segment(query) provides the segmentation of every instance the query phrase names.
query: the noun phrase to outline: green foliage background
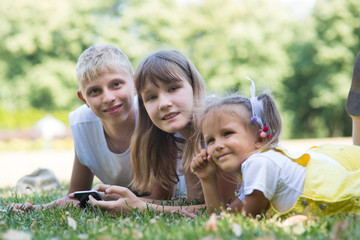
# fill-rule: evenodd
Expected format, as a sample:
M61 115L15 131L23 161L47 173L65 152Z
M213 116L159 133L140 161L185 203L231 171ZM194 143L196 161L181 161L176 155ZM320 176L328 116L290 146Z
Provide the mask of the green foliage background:
M248 96L249 82L241 76L246 75L256 81L259 90L268 88L272 89L284 120L284 136L297 138L314 137L351 136L351 121L344 110L344 106L351 79L353 62L360 47L360 0L318 0L314 8L305 13L297 12L298 7L294 1L262 0L255 1L251 0L187 0L146 0L70 1L13 0L0 2L0 129L21 128L28 127L48 112L57 114L66 123L66 114L81 104L76 95L77 85L75 75L75 67L78 56L91 45L102 43L111 43L122 49L129 57L135 69L143 57L158 49L178 49L191 59L205 79L208 91L223 94L229 91L238 91Z

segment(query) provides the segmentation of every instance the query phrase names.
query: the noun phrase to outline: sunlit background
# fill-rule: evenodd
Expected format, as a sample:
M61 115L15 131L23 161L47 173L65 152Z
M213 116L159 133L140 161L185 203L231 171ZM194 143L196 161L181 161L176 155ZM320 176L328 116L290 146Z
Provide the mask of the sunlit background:
M0 137L9 136L9 132L21 131L32 136L27 130L32 129L39 120L46 116L55 117L68 126L67 114L82 104L76 97L77 84L75 74L75 67L78 56L91 45L102 43L111 43L122 49L129 56L135 70L141 59L151 52L160 49L176 49L188 56L205 79L208 93L225 94L232 91L238 91L248 96L249 82L240 76L249 76L256 82L258 90L271 89L279 106L284 123L283 138L305 138L351 136L351 121L344 109L345 102L351 81L353 62L360 47L360 0L320 0L316 1L264 0L136 0L128 1L76 0L6 0L0 2Z

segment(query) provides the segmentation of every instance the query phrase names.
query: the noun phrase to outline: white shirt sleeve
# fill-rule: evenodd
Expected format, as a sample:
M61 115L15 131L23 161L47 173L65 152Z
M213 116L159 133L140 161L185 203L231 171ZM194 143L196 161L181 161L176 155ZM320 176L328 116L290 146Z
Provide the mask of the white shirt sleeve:
M249 195L255 190L261 191L268 200L270 201L273 197L276 191L278 181L280 176L281 168L270 159L259 154L254 154L245 161L242 165L242 175L243 179L244 195Z

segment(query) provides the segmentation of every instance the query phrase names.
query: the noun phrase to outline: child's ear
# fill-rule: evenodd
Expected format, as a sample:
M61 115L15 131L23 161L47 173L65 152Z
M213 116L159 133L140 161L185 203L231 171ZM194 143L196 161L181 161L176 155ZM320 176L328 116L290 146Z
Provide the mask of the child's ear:
M259 129L256 135L255 144L256 149L258 149L262 147L265 143L267 139L266 137L261 137L260 135L262 131L263 130Z
M83 102L89 107L89 105L87 103L80 90L78 90L77 93L78 98Z

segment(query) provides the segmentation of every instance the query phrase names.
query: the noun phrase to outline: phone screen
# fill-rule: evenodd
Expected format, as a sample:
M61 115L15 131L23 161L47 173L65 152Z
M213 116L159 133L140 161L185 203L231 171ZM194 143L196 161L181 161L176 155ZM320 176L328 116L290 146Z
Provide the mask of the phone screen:
M89 199L89 195L91 195L97 200L104 200L99 192L98 192L94 190L91 190L87 191L78 191L74 193L75 197L80 201L80 206L82 207L86 207L87 203L87 202Z

